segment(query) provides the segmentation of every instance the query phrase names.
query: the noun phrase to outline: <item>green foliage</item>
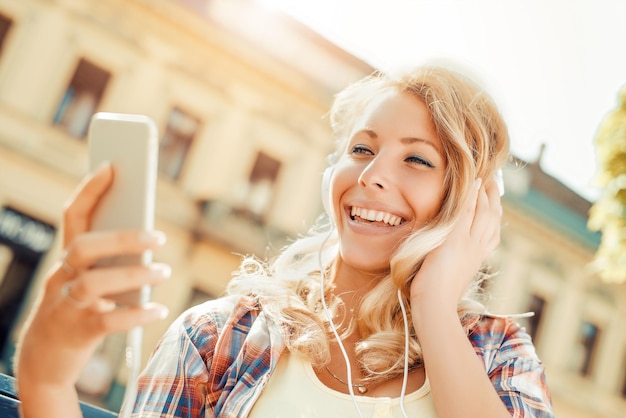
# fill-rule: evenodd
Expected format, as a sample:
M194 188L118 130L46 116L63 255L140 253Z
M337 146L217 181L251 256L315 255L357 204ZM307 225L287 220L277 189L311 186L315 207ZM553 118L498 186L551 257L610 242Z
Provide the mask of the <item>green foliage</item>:
M604 281L615 283L626 283L626 86L620 94L620 102L618 108L608 114L599 127L595 142L599 165L597 182L603 189L601 197L594 204L591 209L588 224L589 229L603 232L601 243L595 255L592 265Z

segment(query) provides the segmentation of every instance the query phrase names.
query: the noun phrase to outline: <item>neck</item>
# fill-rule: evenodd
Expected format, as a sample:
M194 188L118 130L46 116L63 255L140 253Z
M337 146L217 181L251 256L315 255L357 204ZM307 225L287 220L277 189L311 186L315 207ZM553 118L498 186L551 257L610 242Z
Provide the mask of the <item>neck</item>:
M360 270L347 264L339 256L333 268L333 274L336 291L338 293L344 293L353 292L357 295L363 295L367 293L378 284L381 279L389 272L387 271L373 272Z

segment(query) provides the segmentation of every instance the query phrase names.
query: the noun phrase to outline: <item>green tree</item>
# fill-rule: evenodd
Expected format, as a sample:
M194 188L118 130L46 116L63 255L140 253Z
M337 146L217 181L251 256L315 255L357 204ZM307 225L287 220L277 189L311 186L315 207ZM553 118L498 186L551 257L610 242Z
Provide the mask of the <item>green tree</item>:
M588 226L590 230L601 231L602 237L600 245L595 255L592 266L604 281L615 283L626 283L626 85L619 95L619 106L609 113L601 123L596 134L595 143L599 166L597 181L602 190L600 198L593 204L589 214Z

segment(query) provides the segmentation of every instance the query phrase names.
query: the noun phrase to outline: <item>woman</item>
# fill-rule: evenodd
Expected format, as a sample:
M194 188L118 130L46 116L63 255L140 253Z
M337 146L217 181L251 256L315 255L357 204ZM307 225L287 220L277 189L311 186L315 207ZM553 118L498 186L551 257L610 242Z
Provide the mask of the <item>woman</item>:
M324 176L323 197L330 221L293 243L268 265L248 257L232 280L226 297L191 308L174 322L159 343L139 380L139 394L134 405L125 405L139 416L224 416L231 417L304 416L537 417L553 416L543 368L526 333L512 320L487 314L476 298L481 265L499 243L502 208L494 175L508 157L508 134L499 113L489 97L464 77L441 68L423 67L395 76L375 74L347 88L336 97L330 115L338 147ZM67 405L77 403L73 383L98 342L108 333L143 324L162 316L163 308L152 304L129 312L112 309L103 296L164 279L168 272L164 266L112 272L85 269L102 256L140 251L161 244L163 236L125 232L88 234L89 215L111 181L111 168L104 168L86 180L66 209L65 257L49 278L42 300L23 336L18 359L19 390L28 416L38 416L37 401L57 406L68 416ZM43 358L36 349L44 341L50 348ZM94 280L95 275L111 276L106 280ZM51 417L51 405L42 414Z

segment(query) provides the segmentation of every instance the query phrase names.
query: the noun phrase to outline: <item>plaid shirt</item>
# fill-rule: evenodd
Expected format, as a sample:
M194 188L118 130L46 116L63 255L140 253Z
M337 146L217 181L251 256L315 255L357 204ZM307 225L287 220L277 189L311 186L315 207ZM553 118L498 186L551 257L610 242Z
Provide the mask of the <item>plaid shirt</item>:
M190 309L173 323L157 346L138 382L138 395L133 410L132 417L244 417L248 415L275 367L285 347L280 326L267 318L257 302L250 297L230 296L202 304ZM489 376L501 399L513 417L552 417L550 395L545 383L544 371L528 335L514 322L509 319L493 317L483 317L473 330L469 338L477 354L483 361Z

